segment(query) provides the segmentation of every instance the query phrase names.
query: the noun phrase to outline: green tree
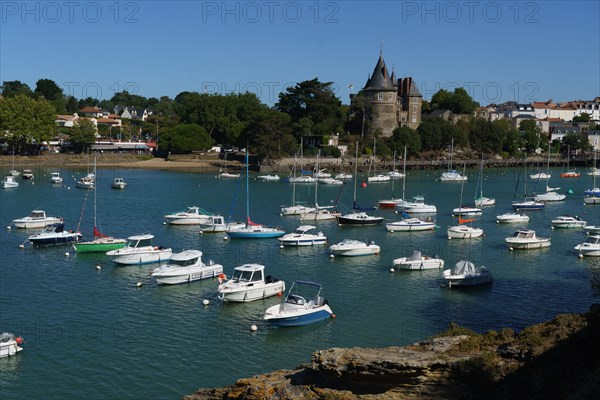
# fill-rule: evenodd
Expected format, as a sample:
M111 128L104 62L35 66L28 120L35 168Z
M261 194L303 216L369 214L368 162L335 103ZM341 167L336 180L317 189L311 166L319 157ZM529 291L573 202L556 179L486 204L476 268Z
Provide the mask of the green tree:
M78 109L82 109L87 107L91 107L98 106L99 100L88 96L87 98L81 99L79 100L78 105Z
M292 124L304 118L308 118L312 121L311 134L316 135L326 135L342 131L345 117L341 102L334 94L333 82L320 82L317 77L313 79L301 82L292 87L288 87L285 92L279 93L279 101L275 104L275 108L290 115ZM297 131L293 133L297 136Z
M417 132L410 128L406 126L403 127L395 128L393 132L392 141L392 146L396 153L403 156L404 149L405 145L407 149L407 154L413 156L418 155L421 151L421 138Z
M447 109L451 111L455 114L472 114L480 104L475 102L464 88L460 87L455 89L452 93L442 89L434 94L431 99L430 106L432 110L441 109Z
M433 119L429 119L423 120L417 129L417 133L420 135L421 141L422 149L426 151L431 150L437 150L441 148L442 142L442 135L441 130L438 123L437 125L434 117Z
M536 120L532 119L528 119L524 120L521 120L519 124L519 130L522 131L527 131L531 132L535 131L535 130L537 126Z
M562 149L565 154L568 148L569 148L573 151L579 150L584 151L588 151L592 149L591 145L586 134L584 133L569 133L563 137L562 142Z
M135 107L144 108L148 106L148 99L142 96L131 94L125 90L124 91L115 93L110 100L111 103L115 105L126 106L131 106Z
M348 117L346 121L345 128L346 131L352 134L360 135L368 133L370 130L370 120L367 116L371 114L372 109L370 99L361 92L354 96L353 97L348 113Z
M290 119L289 115L272 109L265 108L263 111L257 114L244 133L244 138L251 143L250 150L261 158L272 158L295 152L296 142L289 123Z
M471 129L469 135L470 144L472 148L481 153L499 153L502 149L505 142L506 133L502 125L497 125L481 118L475 118L471 124Z
M55 110L51 104L45 99L34 99L23 94L12 97L0 99L0 132L4 132L4 138L8 143L17 145L20 148L29 143L40 143L48 140L52 138L56 132L55 121L56 115Z
M49 79L41 79L36 82L36 87L34 92L35 94L44 98L50 101L58 100L63 98L63 91L53 80Z
M204 127L194 124L184 124L175 127L161 136L161 149L176 154L188 154L195 150L203 150L208 149L213 145L214 141Z
M71 114L78 112L79 108L79 107L77 99L73 96L68 96L66 103L66 111Z
M581 115L573 117L572 121L575 122L590 122L591 120L591 114L587 113L582 113Z
M24 95L29 97L33 97L33 93L28 85L17 80L13 81L4 81L0 89L3 97L7 98L12 97L19 95Z
M96 127L91 120L84 118L79 118L74 124L73 128L71 129L70 140L71 144L76 152L84 151L90 144L95 142L97 132Z

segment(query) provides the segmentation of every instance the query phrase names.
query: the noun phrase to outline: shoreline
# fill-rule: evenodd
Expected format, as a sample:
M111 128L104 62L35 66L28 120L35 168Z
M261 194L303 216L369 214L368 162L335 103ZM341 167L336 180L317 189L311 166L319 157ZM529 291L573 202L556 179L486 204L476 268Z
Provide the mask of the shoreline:
M90 164L86 155L78 154L47 154L36 156L14 156L14 165L16 170L31 169L68 168L88 168L96 157L98 169L108 168L169 170L181 172L212 173L217 172L221 169L240 170L244 169L244 164L236 161L228 161L223 167L223 160L216 157L186 156L181 155L172 156L170 160L156 157L148 159L144 156L129 154L96 154L90 157ZM547 161L541 157L532 157L527 159L492 159L484 160L484 166L491 169L512 168L521 166L524 162L531 165L535 164L540 166L531 170L545 170ZM331 159L323 158L319 160L320 167L334 173L343 172L351 172L355 169L353 157ZM440 159L432 160L419 159L421 160L408 160L406 164L407 170L446 170L449 166L449 160ZM289 174L293 166L293 159L285 158L276 160L269 160L258 166L261 173L278 173ZM394 163L388 160L378 160L375 166L378 171L389 171L393 169L402 170L402 161ZM454 167L459 169L464 164L469 169L478 168L482 160L474 159L464 160L454 159ZM590 168L593 162L592 158L571 160L570 167L584 170ZM0 156L0 170L11 169L13 165L13 156ZM357 164L360 172L370 171L370 158L362 157ZM550 167L564 167L567 159L555 159L550 161ZM303 163L309 168L316 162L313 158L306 158ZM251 169L256 172L256 165Z

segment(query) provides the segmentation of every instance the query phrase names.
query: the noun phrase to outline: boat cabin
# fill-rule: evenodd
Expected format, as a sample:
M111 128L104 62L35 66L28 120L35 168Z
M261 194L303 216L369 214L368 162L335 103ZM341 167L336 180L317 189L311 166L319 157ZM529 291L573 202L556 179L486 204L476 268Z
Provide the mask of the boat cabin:
M201 259L202 253L201 251L193 250L189 250L173 255L170 260L168 264L175 266L184 267L193 265L197 264L200 259Z
M152 246L152 239L155 237L152 235L138 235L134 236L131 236L127 238L128 242L128 247L134 247L136 248L141 247Z
M46 226L43 232L44 233L59 233L64 232L64 224L60 223L56 223L54 224L50 224Z
M593 236L589 236L584 243L593 244L599 244L600 246L600 235L591 235Z
M234 273L231 279L236 282L263 282L264 280L263 276L264 266L257 264L246 264L241 266L234 269Z
M310 231L316 229L316 227L315 226L307 225L302 225L304 226L299 226L294 232L295 234L299 234L300 235L305 234Z
M30 213L29 217L32 219L45 219L46 217L46 215L45 211L41 210L34 210Z
M528 239L535 238L535 231L530 230L524 231L526 230L520 230L522 231L518 231L513 234L513 237L521 239Z

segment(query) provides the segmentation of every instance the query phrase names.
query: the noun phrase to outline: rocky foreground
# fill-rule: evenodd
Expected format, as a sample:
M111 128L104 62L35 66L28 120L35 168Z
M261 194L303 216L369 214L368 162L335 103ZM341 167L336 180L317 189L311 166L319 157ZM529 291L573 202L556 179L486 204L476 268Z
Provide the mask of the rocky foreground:
M551 321L529 327L517 334L508 328L499 332L491 331L482 335L454 325L437 337L427 341L404 347L392 347L376 349L358 348L335 348L314 352L311 363L292 370L284 370L239 380L232 386L215 389L200 389L195 393L185 396L185 400L258 399L365 399L501 399L513 398L536 399L600 399L600 305L594 305L585 315L569 314L560 315Z

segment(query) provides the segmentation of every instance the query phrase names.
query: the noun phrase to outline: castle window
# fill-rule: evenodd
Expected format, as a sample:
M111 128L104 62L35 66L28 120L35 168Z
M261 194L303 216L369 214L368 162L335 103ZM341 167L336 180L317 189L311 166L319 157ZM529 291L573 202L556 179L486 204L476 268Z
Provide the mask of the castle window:
M417 106L415 105L413 105L413 113L417 113Z
M416 119L416 115L413 115L412 118L412 123L416 123L417 122Z
M383 100L383 93L378 93L378 100L381 101Z

